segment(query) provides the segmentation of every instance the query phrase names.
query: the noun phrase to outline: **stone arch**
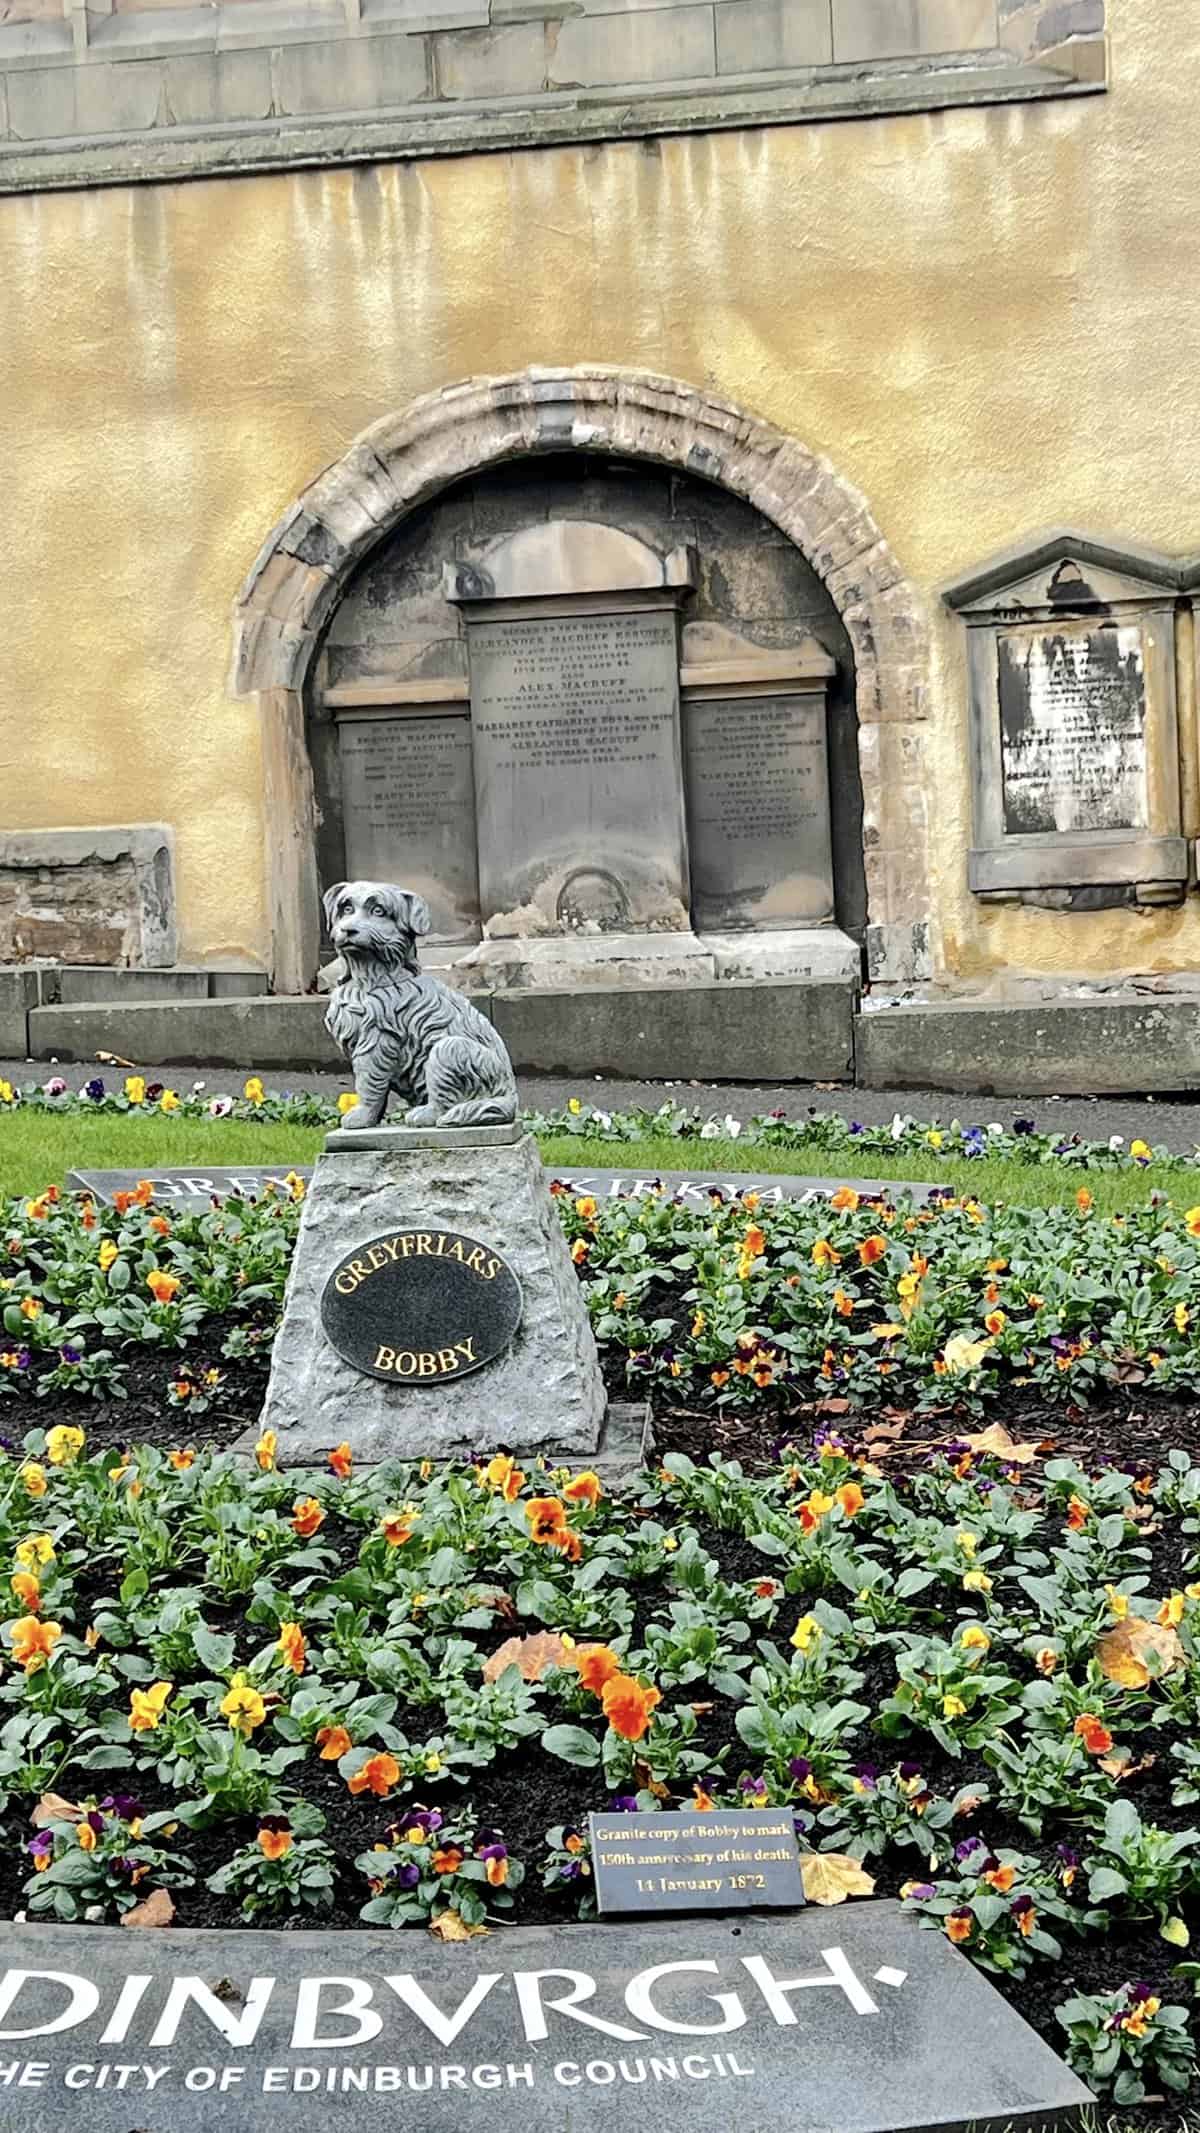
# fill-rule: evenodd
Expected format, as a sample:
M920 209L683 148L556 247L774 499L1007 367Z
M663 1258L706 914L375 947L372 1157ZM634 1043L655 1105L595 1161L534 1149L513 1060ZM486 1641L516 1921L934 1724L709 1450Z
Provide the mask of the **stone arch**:
M685 470L734 493L774 523L806 556L835 600L854 649L868 903L868 960L873 975L884 980L928 974L930 906L923 768L929 631L924 611L859 492L812 449L731 403L675 380L615 367L582 365L465 381L428 395L371 426L297 500L270 533L242 588L235 611L234 695L258 697L262 708L273 982L281 992L300 992L312 985L319 951L320 924L313 787L305 740L304 691L308 671L340 595L365 557L402 519L456 481L503 461L563 450L638 459Z

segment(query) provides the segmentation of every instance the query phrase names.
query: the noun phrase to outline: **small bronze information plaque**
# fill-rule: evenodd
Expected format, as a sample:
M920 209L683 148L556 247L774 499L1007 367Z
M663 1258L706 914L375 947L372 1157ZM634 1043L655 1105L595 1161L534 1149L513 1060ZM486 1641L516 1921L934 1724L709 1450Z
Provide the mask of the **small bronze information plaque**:
M805 1902L793 1816L786 1808L673 1814L590 1814L589 1823L595 1891L600 1915L800 1907Z

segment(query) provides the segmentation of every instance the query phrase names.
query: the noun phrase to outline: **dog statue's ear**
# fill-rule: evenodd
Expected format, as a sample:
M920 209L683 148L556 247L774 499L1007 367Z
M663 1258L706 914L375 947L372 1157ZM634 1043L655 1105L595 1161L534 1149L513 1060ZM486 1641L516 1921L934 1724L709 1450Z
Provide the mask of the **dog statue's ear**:
M409 909L409 924L412 931L417 937L424 937L430 933L432 926L432 916L426 901L414 892L406 892L406 899Z
M342 892L347 885L342 881L331 886L324 892L322 900L323 908L327 925L331 926L337 902Z
M427 902L418 894L395 885L387 885L387 905L397 925L407 930L417 939L431 932L432 918Z

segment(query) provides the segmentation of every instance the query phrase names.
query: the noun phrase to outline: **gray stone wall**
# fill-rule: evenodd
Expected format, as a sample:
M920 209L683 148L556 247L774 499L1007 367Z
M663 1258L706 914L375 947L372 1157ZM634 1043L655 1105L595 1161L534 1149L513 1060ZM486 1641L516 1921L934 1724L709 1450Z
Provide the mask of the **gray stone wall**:
M339 880L345 871L336 738L319 704L322 689L380 678L393 682L466 677L467 665L460 610L445 599L441 572L446 561L476 562L496 538L549 518L589 519L620 527L664 554L686 542L698 551L699 583L683 614L688 622L717 622L769 650L790 650L806 636L815 637L838 665L831 691L829 732L833 843L838 922L860 934L866 915L854 662L851 645L834 600L799 549L755 510L724 491L696 478L616 460L587 461L565 454L502 467L455 487L407 521L368 558L330 624L309 703L309 738L321 816L319 860L323 881Z
M1094 40L1104 31L1104 0L225 0L142 0L0 0L0 190L132 180L518 144L685 130L1061 94L1103 87L1103 65L1076 63L1063 41Z

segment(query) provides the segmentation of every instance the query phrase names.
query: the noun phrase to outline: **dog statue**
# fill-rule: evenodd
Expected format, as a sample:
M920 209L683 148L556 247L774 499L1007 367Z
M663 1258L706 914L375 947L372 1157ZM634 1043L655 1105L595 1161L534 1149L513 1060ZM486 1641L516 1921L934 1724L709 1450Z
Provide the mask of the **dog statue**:
M357 1104L341 1121L346 1129L375 1127L383 1120L392 1090L410 1105L403 1123L413 1127L451 1127L513 1123L519 1102L511 1062L501 1037L469 1001L433 976L419 973L417 941L432 928L429 908L420 896L395 885L361 881L334 885L323 898L332 943L342 961L343 975L332 991L325 1026L352 1064Z

